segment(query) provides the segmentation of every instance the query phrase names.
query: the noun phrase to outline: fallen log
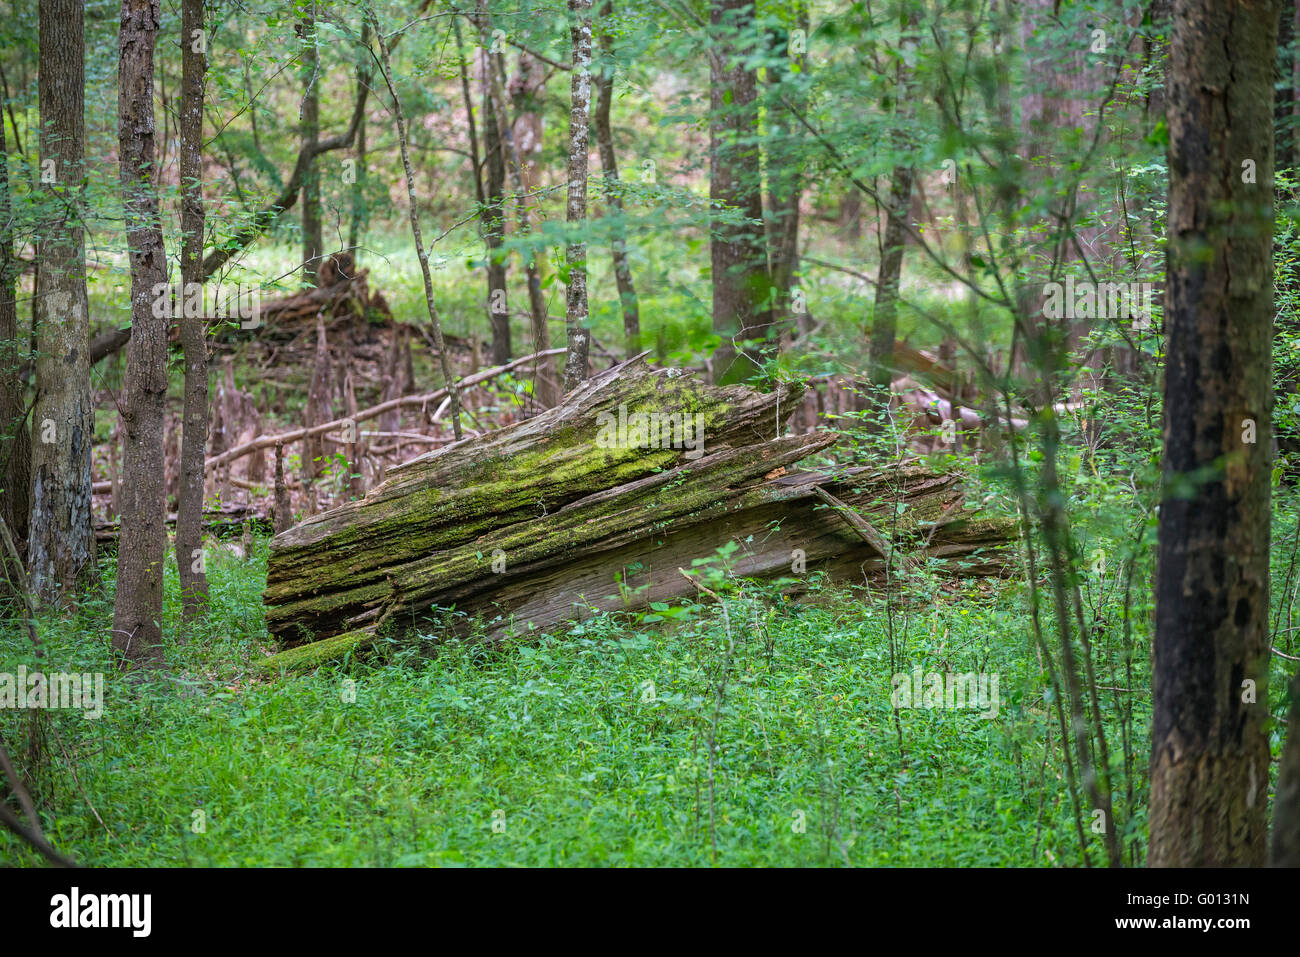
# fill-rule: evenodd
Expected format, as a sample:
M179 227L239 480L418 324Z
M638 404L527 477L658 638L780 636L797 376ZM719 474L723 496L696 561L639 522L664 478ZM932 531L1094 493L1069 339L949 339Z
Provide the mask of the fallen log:
M399 466L364 498L322 513L274 537L265 600L268 631L289 651L265 660L267 668L310 666L363 647L377 635L398 633L446 618L445 611L454 607L456 623L435 626L493 637L546 630L574 618L681 597L693 590L676 570L736 540L730 571L738 576L804 579L815 570L860 581L881 574L889 557L861 534L863 524L893 537L896 550L949 563L950 570L984 575L1001 571L1013 530L1006 521L970 518L956 478L913 467L892 470L798 471L794 464L835 444L834 433L782 434L802 390L785 384L765 395L742 386L710 387L671 370L653 370L636 358L598 374L570 394L562 404L524 422L430 452ZM848 506L867 516L856 523L841 513ZM297 649L335 639L330 648ZM839 504L825 506L818 490Z

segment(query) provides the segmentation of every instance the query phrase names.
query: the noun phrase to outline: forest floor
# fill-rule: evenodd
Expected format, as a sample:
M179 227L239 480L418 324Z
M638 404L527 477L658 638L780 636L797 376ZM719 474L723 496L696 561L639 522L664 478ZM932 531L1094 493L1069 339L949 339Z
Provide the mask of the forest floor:
M1048 865L1078 861L1077 839L1055 738L1054 713L1045 702L1021 583L979 580L955 584L921 575L902 598L835 586L786 601L770 586L736 583L721 607L690 602L645 613L596 617L562 635L495 648L415 639L381 648L381 656L299 676L253 677L249 664L272 649L261 623L267 540L258 539L248 557L219 547L209 565L213 602L210 618L194 630L180 626L174 565L167 566L167 677L138 685L121 680L112 669L102 623L112 617L109 600L88 601L72 619L42 619L47 669L104 672L104 716L47 710L50 768L33 783L45 806L50 840L89 865L686 865L712 862L727 865ZM893 709L891 675L913 671L998 674L996 709ZM1148 692L1140 687L1134 697L1132 756L1147 754ZM35 667L17 631L6 627L0 668ZM11 838L0 836L0 860L27 859ZM19 717L7 717L11 741L20 739Z

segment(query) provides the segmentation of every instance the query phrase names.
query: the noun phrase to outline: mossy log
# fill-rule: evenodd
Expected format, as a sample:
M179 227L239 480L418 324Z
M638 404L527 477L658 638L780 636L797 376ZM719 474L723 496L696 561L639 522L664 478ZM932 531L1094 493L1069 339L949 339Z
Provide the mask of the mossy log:
M797 385L762 394L741 386L711 387L671 370L651 370L639 358L616 366L583 383L560 405L530 420L428 453L402 465L365 497L309 519L272 540L265 600L268 629L289 647L362 630L369 634L417 627L453 607L463 628L473 621L489 636L546 629L597 611L639 606L688 594L692 585L675 570L735 539L742 546L732 559L737 576L801 576L820 570L858 580L884 572L886 557L844 516L818 499L817 488L827 490L903 548L948 561L965 560L964 573L986 574L1001 569L1003 548L1013 531L1004 522L970 521L955 477L912 468L883 473L859 469L830 473L797 471L795 463L834 444L834 433L781 434L801 395ZM700 416L704 431L658 436L641 427L673 415Z

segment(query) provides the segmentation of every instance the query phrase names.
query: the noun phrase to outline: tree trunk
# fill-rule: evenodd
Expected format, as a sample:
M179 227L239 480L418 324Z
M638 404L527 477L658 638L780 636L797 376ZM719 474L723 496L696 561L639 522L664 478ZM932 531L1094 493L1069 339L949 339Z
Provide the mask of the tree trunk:
M710 199L715 208L720 206L746 218L743 224L716 219L711 228L711 259L713 298L713 329L723 340L713 355L713 380L718 383L740 382L758 371L762 361L772 320L766 240L762 230L762 191L760 153L755 143L758 133L757 86L756 71L747 64L758 42L755 0L711 0L710 19L714 42L710 57Z
M767 67L769 86L776 98L770 109L773 118L768 150L768 232L772 276L774 319L782 333L795 331L800 316L806 315L806 306L793 300L799 267L798 239L804 175L802 156L804 131L795 114L806 109L806 87L808 63L803 44L809 28L808 8L804 2L795 4L794 21L802 36L799 45L794 46L792 31L780 30L772 32L772 56L789 62L787 67Z
M81 207L84 172L84 9L80 1L52 0L40 5L40 70L38 83L41 118L41 179L53 218L45 224L38 265L35 341L36 400L32 413L32 462L28 559L32 589L43 600L56 602L88 580L93 573L94 551L91 510L91 456L94 428L94 407L89 370L89 323Z
M187 620L202 614L208 601L208 585L202 559L202 528L208 417L208 366L205 318L186 309L179 320L185 371L181 471L175 538L175 549L184 616ZM180 137L179 173L181 182L181 276L187 290L201 286L204 211L202 189L202 145L206 50L203 0L182 0L181 20L182 80L179 127Z
M1278 19L1277 3L1224 3L1220 0L1176 0L1168 82L1169 256L1165 323L1168 357L1164 398L1164 497L1159 516L1154 662L1149 863L1155 866L1247 866L1265 863L1268 778L1269 561L1272 410L1271 365L1272 306L1273 70ZM1255 175L1244 183L1243 161L1255 163Z
M612 0L605 0L599 15L602 26L598 34L602 63L596 74L597 102L594 121L607 204L612 212L608 217L611 236L611 254L624 325L625 354L629 358L640 350L640 328L639 305L632 278L627 249L625 215L610 119L615 71L613 40L607 24L613 15Z
M4 124L0 119L0 461L0 516L11 530L19 549L27 542L30 504L31 438L26 422L22 368L24 363L18 332L17 284L20 268L14 254L13 207L9 186L7 140ZM9 559L0 558L1 565Z
M462 437L461 406L459 391L444 339L439 316L435 306L430 269L420 227L413 169L410 161L406 122L392 73L389 48L380 28L371 11L371 23L381 54L380 65L392 102L407 191L410 223L418 260L421 266L426 305L441 370L450 399L450 414L454 435L458 442Z
M504 244L505 222L504 204L506 167L499 122L490 91L491 62L485 54L482 61L486 187L483 217L483 229L487 255L487 280L488 312L492 330L494 364L501 365L508 362L512 353L510 316L508 308L506 259L501 250Z
M166 310L156 308L159 291L166 292L166 263L155 182L154 53L160 13L158 0L123 0L119 40L119 153L131 273L132 328L121 408L125 431L123 499L112 643L129 667L160 665L163 566L165 549L164 418L167 383L168 320Z
M522 239L530 234L531 228L527 206L524 166L521 149L515 140L512 126L509 121L504 79L505 71L502 54L489 52L487 77L502 146L510 162L508 167L514 192L518 235ZM536 255L530 251L526 255L526 276L534 354L550 349L550 336ZM540 361L535 376L534 390L537 400L543 407L552 407L558 402L560 389L552 362L546 359ZM492 44L492 22L484 0L476 0L475 22L485 47Z
M909 213L914 173L909 166L898 165L893 170L883 247L883 254L879 267L873 308L869 358L870 382L882 418L888 406L894 367L894 350L897 331L897 311L901 273L907 235L906 226Z
M303 150L313 151L317 150L320 128L320 69L318 43L315 21L311 16L305 16L297 26L297 31L307 50L303 58L304 94L301 106L301 141ZM320 179L318 166L313 159L305 175L302 188L302 232L303 278L308 285L316 284L323 247L323 225L321 209Z
M566 248L566 318L567 348L564 385L565 393L573 391L588 375L588 359L590 346L585 235L576 233L579 228L585 233L587 222L587 186L589 163L589 142L592 40L591 0L569 0L569 10L575 21L571 29L572 55L566 221L570 233Z
M1297 164L1295 117L1295 22L1297 14L1296 0L1282 0L1280 11L1277 61L1278 69L1275 112L1276 148L1275 167L1280 170L1293 170Z
M555 627L568 618L684 595L693 589L676 571L731 540L749 541L737 575L803 575L822 567L856 580L883 567L883 558L850 518L819 506L816 488L831 488L849 504L891 515L899 498L908 506L897 528L902 551L974 561L978 573L997 571L1003 559L997 552L975 556L978 547L1006 545L1015 524L988 520L964 523L957 477L907 470L889 475L863 470L840 476L793 471L794 463L833 444L835 435L823 432L773 438L797 407L801 389L784 385L766 395L741 387L716 388L635 360L597 373L567 396L562 405L533 418L397 467L363 499L314 517L276 537L272 547L265 598L268 628L284 645L339 638L334 647L351 647L391 625L397 631L452 604L484 622L489 633ZM640 570L624 590L611 584L619 568ZM692 435L665 424L682 413Z

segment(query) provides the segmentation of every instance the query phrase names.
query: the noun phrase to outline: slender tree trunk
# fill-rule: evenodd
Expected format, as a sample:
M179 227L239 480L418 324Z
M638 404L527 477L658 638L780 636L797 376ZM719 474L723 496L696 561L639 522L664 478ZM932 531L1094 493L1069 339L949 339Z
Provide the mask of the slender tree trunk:
M303 150L317 150L320 130L320 69L316 25L312 16L305 16L296 27L306 47L304 59L304 94L301 107L301 140ZM323 223L322 219L319 168L313 159L304 177L302 195L303 278L307 284L316 285L323 249Z
M1154 652L1149 863L1155 866L1239 866L1265 863L1268 781L1269 557L1272 412L1271 363L1272 311L1273 68L1278 22L1277 3L1176 0L1168 82L1169 256L1165 323L1168 355L1164 396L1164 499L1160 508ZM1244 162L1254 163L1254 176L1246 176Z
M569 393L587 378L590 341L587 288L586 239L571 232L580 226L585 231L587 220L587 186L589 166L589 138L591 87L592 34L591 0L569 0L569 10L575 21L571 29L572 57L566 221L571 233L566 248L566 318L567 346L564 391Z
M1282 867L1300 867L1300 674L1296 674L1289 687L1290 709L1286 730L1285 745L1279 766L1275 805L1275 817L1272 841L1271 864Z
M166 296L166 263L155 182L154 53L160 13L158 0L123 0L119 41L119 152L131 273L132 328L121 408L125 432L123 499L112 643L129 667L161 664L162 579L166 539L165 520L164 416L167 387L168 312L158 306L159 295Z
M406 122L394 81L391 67L389 48L373 12L368 11L381 55L381 69L392 100L407 189L410 221L418 259L421 265L427 309L443 375L450 400L450 411L455 439L459 441L462 437L461 410L459 391L444 340L439 318L434 302L430 269L419 222L413 170L410 161Z
M32 457L28 559L32 589L44 601L59 602L93 574L94 548L91 513L91 456L94 426L94 407L89 370L89 323L81 207L84 175L84 6L77 0L49 0L39 5L40 67L38 84L41 121L41 184L53 218L45 224L39 255L35 330L35 403L32 414Z
M502 146L510 162L508 166L515 197L517 232L521 240L531 232L527 203L523 161L509 122L504 80L505 72L502 54L489 52L488 82ZM526 258L526 275L534 353L550 350L550 340L545 301L542 294L540 273L535 255L530 251ZM540 359L535 377L535 395L540 405L550 408L559 402L559 383L554 376L554 367L549 359ZM491 44L492 21L487 12L485 0L477 0L475 19L483 44Z
M208 418L208 364L204 316L186 308L179 319L185 371L180 490L175 535L175 549L184 618L189 619L202 615L208 602L208 585L203 563L202 526ZM182 82L179 125L180 139L179 172L181 183L181 275L188 302L190 289L202 286L202 254L204 223L202 184L202 145L206 52L203 0L182 0L181 17Z
M508 307L506 258L502 252L505 230L505 211L504 207L506 166L499 122L490 91L491 62L485 54L482 61L486 187L483 222L484 239L487 251L487 276L488 312L492 329L494 364L501 365L508 362L512 353L510 317Z
M598 35L602 63L596 74L597 104L594 117L594 124L603 176L606 199L610 211L611 254L624 324L625 353L629 358L640 350L640 328L639 305L632 277L627 250L625 215L610 119L615 73L613 41L608 25L613 16L612 0L605 0L599 14L601 25Z
M360 245L370 218L366 204L366 119L363 111L360 117L356 137L354 161L355 167L351 193L351 212L347 250L353 257L354 267L359 268L361 251ZM363 92L371 80L365 65L359 64L356 69L357 99L362 100ZM369 23L363 23L361 37L362 45L368 47L369 39Z
M1282 0L1280 8L1278 45L1278 70L1275 111L1276 147L1276 168L1282 170L1292 170L1297 164L1296 134L1294 113L1295 105L1295 21L1297 13L1296 0Z
M773 95L768 153L768 216L769 254L772 272L774 319L783 331L795 329L799 317L807 311L793 297L799 266L798 240L800 221L800 207L803 190L802 145L804 130L794 113L806 111L806 85L808 64L804 46L809 25L807 5L799 1L795 6L794 19L798 33L780 29L772 33L772 55L787 61L787 66L767 68L769 86Z
M723 339L713 357L712 377L717 384L745 380L759 369L772 320L766 241L762 225L762 194L760 153L755 144L758 133L757 86L756 71L747 64L758 42L755 0L711 0L710 15L714 43L710 55L710 201L716 207L720 205L747 220L741 224L716 219L711 228L711 256L713 299L713 329Z
M487 292L485 309L492 335L492 352L496 364L508 363L510 352L510 326L504 285L504 267L496 253L502 243L499 227L500 217L500 196L503 190L504 173L490 97L484 94L484 147L488 154L482 165L479 158L477 128L466 60L464 55L459 17L453 20L456 40L463 100L466 110L474 189L479 208L480 234L484 240L487 254ZM488 168L489 188L485 194L482 172L484 163ZM482 61L483 70L491 69L485 56ZM488 194L495 196L495 205L489 206Z
M7 140L3 119L0 119L0 516L11 530L19 548L27 541L30 504L31 438L26 422L22 368L24 359L19 341L17 299L17 282L20 268L14 254L13 207L9 186ZM8 560L0 557L0 566Z
M897 330L897 310L902 267L907 236L906 224L909 213L913 182L913 169L900 164L893 169L883 247L883 254L879 267L873 309L869 359L870 379L874 394L873 401L877 402L881 411L887 410L894 369L894 353Z

